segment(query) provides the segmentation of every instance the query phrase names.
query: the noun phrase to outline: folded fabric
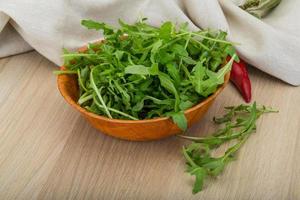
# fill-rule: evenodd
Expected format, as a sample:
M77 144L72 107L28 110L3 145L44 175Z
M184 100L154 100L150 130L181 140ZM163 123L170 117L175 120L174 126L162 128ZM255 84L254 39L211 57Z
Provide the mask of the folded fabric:
M34 49L58 65L62 64L61 54L63 47L73 51L87 43L101 39L102 35L95 31L88 31L80 25L81 19L92 19L102 21L116 26L119 18L129 22L133 22L142 17L147 17L150 24L157 26L164 21L170 20L178 23L188 22L191 29L222 29L229 33L228 39L237 43L236 48L240 56L250 64L265 72L293 85L300 85L300 24L297 20L300 16L298 10L300 6L300 0L284 0L272 13L262 20L256 18L239 8L239 1L223 0L112 0L84 0L70 1L55 0L49 1L27 0L1 0L0 5L0 37L0 57ZM14 33L7 21L11 24L19 34Z

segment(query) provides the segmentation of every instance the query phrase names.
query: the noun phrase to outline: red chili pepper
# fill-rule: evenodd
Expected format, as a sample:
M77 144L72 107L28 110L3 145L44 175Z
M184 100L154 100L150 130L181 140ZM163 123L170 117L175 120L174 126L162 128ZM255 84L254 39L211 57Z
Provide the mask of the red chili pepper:
M235 85L242 95L245 101L248 103L251 101L251 84L248 73L246 67L246 63L242 60L240 58L240 62L236 62L236 61L233 62L230 77L230 79ZM231 58L229 55L227 58L227 63Z

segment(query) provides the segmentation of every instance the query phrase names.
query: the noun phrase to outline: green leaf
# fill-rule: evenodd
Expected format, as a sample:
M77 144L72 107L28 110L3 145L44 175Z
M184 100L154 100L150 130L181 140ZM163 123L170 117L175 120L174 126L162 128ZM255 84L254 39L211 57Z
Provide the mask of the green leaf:
M162 49L164 50L160 50L159 54L157 54L157 62L166 65L164 64L171 63L175 60L176 56L174 52L170 53L169 54L168 49Z
M173 31L173 23L169 21L164 23L163 23L161 27L160 28L159 33L159 37L164 40L169 40L171 39L171 35Z
M151 50L151 54L150 59L152 63L155 63L155 55L158 53L159 49L162 45L162 40L160 39L154 43L152 48Z
M118 82L119 81L115 81L115 80L113 81L116 89L120 93L122 98L122 103L126 106L126 110L127 109L131 108L131 98L127 91L123 88L125 86L121 86Z
M186 110L190 108L194 105L194 103L188 100L186 101L181 101L179 105L180 110Z
M91 85L93 89L100 101L106 113L109 118L113 118L112 117L105 103L101 94L101 91L102 87L99 89L98 89L94 80L94 78L93 73L95 68L94 67L91 71L90 76Z
M187 128L187 120L184 114L184 112L180 111L181 112L173 113L172 112L171 117L174 123L183 131L185 131Z
M180 84L180 76L179 71L176 67L174 63L169 63L166 65L168 73L172 78L177 86Z
M188 57L188 53L186 49L185 49L183 45L178 44L174 44L171 48L172 51L177 54L181 56Z
M198 81L200 81L204 79L206 74L206 68L204 67L202 62L198 62L193 69L193 70L195 77Z
M187 64L192 65L196 65L197 63L198 62L194 60L190 57L182 57L182 60Z
M146 75L150 75L149 68L150 67L146 67L142 65L130 65L132 66L127 66L125 69L125 74L131 74Z
M190 170L190 174L195 176L195 180L192 192L194 193L192 194L195 194L201 191L203 187L204 180L206 176L206 170L204 168L200 167L195 167Z
M225 165L225 164L226 163L222 162L217 166L210 172L212 176L217 176L223 172Z
M197 137L182 135L178 135L182 138L193 142L185 148L183 148L183 154L187 162L186 161L187 172L196 176L195 185L193 191L193 193L201 191L204 179L208 176L211 177L215 177L221 174L228 163L234 160L234 157L239 150L249 137L256 129L256 121L261 113L267 112L264 106L258 108L255 102L251 105L242 105L227 107L225 108L227 112L223 117L217 118L218 123L225 124L213 133L206 137ZM235 144L223 150L218 148L223 144L228 142ZM214 156L216 150L218 153L225 152L222 156L218 157ZM271 111L274 109L269 109L267 110ZM239 118L239 122L235 121Z
M112 28L106 24L105 23L101 23L91 20L83 20L82 19L81 24L84 26L89 29L99 30L103 30L104 32L104 34L112 34L114 32Z
M138 101L136 105L132 107L132 110L136 112L141 111L144 106L144 102L145 98L141 99L139 102Z
M168 75L162 72L161 71L158 75L160 82L162 86L163 87L169 92L175 96L176 101L175 108L174 107L175 112L177 112L179 108L179 106L180 100L179 95L175 86L172 81Z
M225 52L227 52L232 58L235 54L236 55L234 61L238 62L239 64L240 60L239 57L237 55L235 48L232 46L227 46L225 50Z
M139 89L142 91L147 91L152 83L153 83L153 79L149 77L150 78L148 78L140 84L139 85ZM150 73L151 75L151 72Z
M222 166L224 166L224 162L220 159L212 159L214 160L210 161L209 162L204 164L203 167L207 168L208 169L213 170Z
M117 50L114 54L119 62L121 62L122 57L123 59L124 51Z
M153 75L158 75L160 71L159 72L158 64L157 63L153 63L150 68L149 71L150 74Z

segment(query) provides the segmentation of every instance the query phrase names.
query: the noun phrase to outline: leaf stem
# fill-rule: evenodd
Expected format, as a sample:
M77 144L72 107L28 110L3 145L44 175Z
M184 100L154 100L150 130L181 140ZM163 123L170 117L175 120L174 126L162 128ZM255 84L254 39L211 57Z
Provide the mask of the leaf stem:
M70 53L68 54L63 54L62 57L83 57L94 56L98 54L93 54L79 53Z
M79 84L84 91L88 91L87 90L84 84L83 83L80 73L80 69L77 69L78 80Z
M197 167L197 165L191 158L187 153L185 147L183 147L183 154L185 158L191 166L196 167Z
M69 70L55 70L57 71L53 71L53 74L57 75L70 74L77 74L77 71Z
M90 100L93 99L93 94L91 94L82 98L82 96L79 98L78 103L79 104L81 105L82 104L85 102Z
M93 89L96 93L105 111L105 112L109 118L113 118L112 117L106 105L105 104L105 103L100 93L102 88L102 87L98 90L97 86L96 85L94 80L93 73L95 68L93 68L90 73L90 79L91 85Z
M108 107L107 108L107 109L113 112L128 118L134 120L139 120L139 119L132 116L121 111ZM94 101L97 106L102 109L104 109L104 107L100 104L99 103L95 97Z
M225 40L216 39L211 37L205 36L202 34L197 33L193 32L191 32L192 35L201 37L202 38L217 42L227 44L233 45L236 44L236 45L239 44L239 43L227 41Z
M210 49L205 45L201 42L193 38L191 38L191 39L205 49L205 50L210 51Z

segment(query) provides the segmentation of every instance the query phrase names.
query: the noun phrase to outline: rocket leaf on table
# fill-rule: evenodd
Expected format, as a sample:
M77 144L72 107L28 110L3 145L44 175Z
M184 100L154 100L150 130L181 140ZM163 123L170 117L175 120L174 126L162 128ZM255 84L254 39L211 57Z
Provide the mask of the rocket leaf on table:
M250 136L256 129L256 121L263 113L279 112L261 105L258 108L255 101L252 105L243 105L228 107L225 108L227 112L225 115L219 118L214 118L214 122L223 126L215 132L206 137L194 137L183 135L178 136L182 138L192 142L192 143L184 147L183 148L183 154L186 160L186 165L187 171L190 175L195 176L195 181L193 189L193 193L197 193L203 189L204 180L209 177L215 177L221 174L227 164L234 159L237 152ZM224 154L220 156L213 156L213 154L219 147L228 142L236 142L232 146L228 147Z

